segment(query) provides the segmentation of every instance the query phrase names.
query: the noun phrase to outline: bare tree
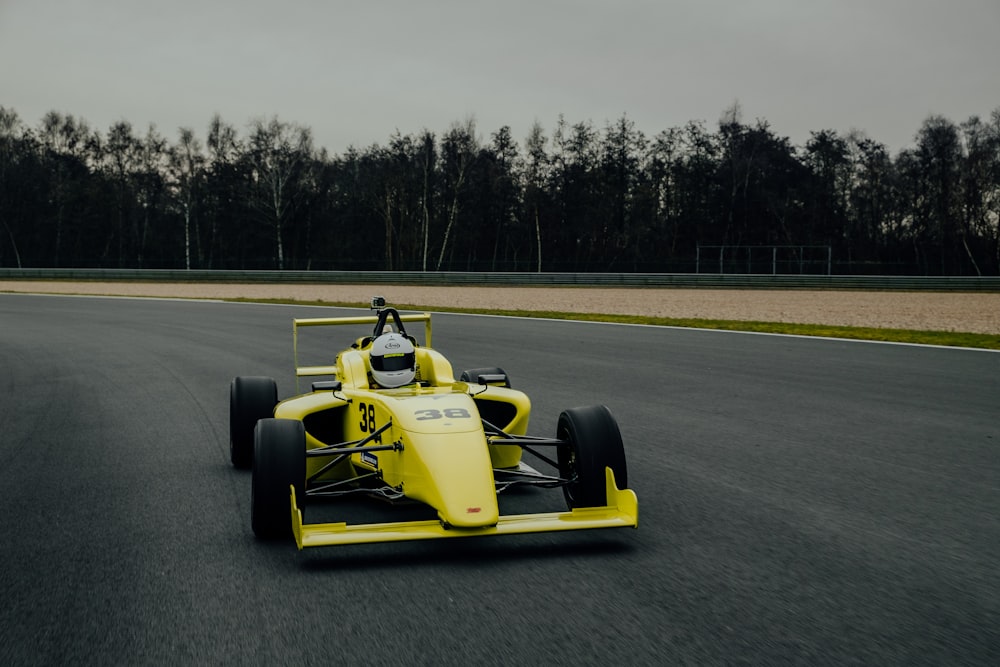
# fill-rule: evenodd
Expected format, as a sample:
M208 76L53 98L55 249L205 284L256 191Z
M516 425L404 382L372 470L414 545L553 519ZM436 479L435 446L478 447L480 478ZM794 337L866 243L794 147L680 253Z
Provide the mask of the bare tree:
M451 201L448 211L448 217L435 270L440 271L448 245L451 233L459 214L460 198L471 166L479 152L479 141L475 135L475 120L470 118L463 123L455 123L444 136L442 142L442 156L445 179L451 193Z
M643 159L648 144L644 134L636 128L634 123L624 115L619 119L606 126L601 147L601 176L607 220L603 223L611 228L606 230L608 246L606 259L609 269L621 254L629 253L633 262L637 262L644 249L645 227L650 225L650 221L640 221L634 213L638 187L643 178Z
M429 241L430 219L430 201L433 196L433 184L432 179L435 172L437 157L435 135L426 129L419 137L422 174L421 215L421 263L422 271L427 271L427 265Z
M249 144L250 155L253 165L252 179L256 186L256 195L253 201L254 206L264 217L272 228L278 270L285 269L284 229L290 218L305 171L311 166L313 150L311 130L303 126L281 122L275 117L269 121L257 120L252 122Z
M168 166L168 152L166 139L159 133L154 124L149 124L145 137L139 141L135 175L135 193L139 207L139 213L133 225L133 232L135 239L137 263L141 268L146 260L146 250L150 242L149 237L154 225L154 220L162 214L165 201L165 183L164 176Z
M986 220L985 224L990 231L994 248L994 255L998 272L1000 272L1000 106L991 112L988 135L988 144L991 148L991 168L984 188L986 191L984 207Z
M117 263L119 267L124 266L126 251L126 226L134 196L131 190L132 176L139 150L139 141L134 135L132 125L125 120L114 123L109 129L102 153L103 165L115 186L117 196L115 204L115 226L107 238L103 253L105 257L112 251L112 245L117 244Z
M184 230L184 265L186 270L191 270L191 235L192 217L198 186L204 175L205 160L200 143L190 128L179 128L179 143L169 151L169 163L170 185L174 200L180 208Z
M207 151L205 204L208 223L207 238L200 240L197 246L199 254L199 265L210 268L214 266L215 251L220 235L220 228L226 227L225 222L234 215L232 211L238 192L245 184L238 166L242 145L233 126L223 121L219 114L215 114L209 124L206 142ZM241 192L240 201L245 201Z
M959 128L955 123L941 116L934 115L926 119L917 134L917 146L915 154L919 164L918 199L915 213L918 230L928 263L937 253L938 269L941 275L947 275L954 267L955 246L958 235L959 206L961 189L960 182L963 149Z
M0 217L12 248L17 268L22 268L21 259L15 238L8 222L9 205L6 201L6 189L8 171L14 160L14 146L16 135L21 128L21 122L16 112L12 109L7 109L0 105Z
M536 121L532 126L525 141L526 158L525 171L525 200L527 213L534 228L537 253L537 272L542 272L542 246L540 216L540 208L548 173L548 158L546 154L546 138L542 126Z
M487 154L490 159L489 181L490 204L495 212L493 220L494 232L490 268L496 270L502 239L509 247L511 234L516 234L517 214L516 210L519 200L519 186L516 171L520 162L517 143L513 139L509 126L503 126L491 136L492 141ZM513 251L515 264L518 249L515 244Z

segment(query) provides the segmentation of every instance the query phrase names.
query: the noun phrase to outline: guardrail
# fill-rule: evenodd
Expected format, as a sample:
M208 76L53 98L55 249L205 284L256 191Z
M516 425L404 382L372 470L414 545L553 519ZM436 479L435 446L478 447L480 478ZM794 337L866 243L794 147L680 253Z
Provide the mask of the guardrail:
M866 276L630 273L414 272L310 271L261 271L138 269L22 269L0 268L0 280L55 280L145 282L297 283L328 284L465 286L614 287L760 289L838 289L928 291L1000 291L1000 276Z

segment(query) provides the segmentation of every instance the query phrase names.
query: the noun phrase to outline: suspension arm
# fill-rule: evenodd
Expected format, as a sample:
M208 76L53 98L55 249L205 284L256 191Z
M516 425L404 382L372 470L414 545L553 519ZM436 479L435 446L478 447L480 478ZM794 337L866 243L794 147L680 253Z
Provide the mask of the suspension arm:
M307 450L306 457L334 456L344 454L350 454L368 451L402 451L402 442L396 442L389 445L370 445L366 443L379 440L381 435L392 426L392 419L360 441L350 441Z

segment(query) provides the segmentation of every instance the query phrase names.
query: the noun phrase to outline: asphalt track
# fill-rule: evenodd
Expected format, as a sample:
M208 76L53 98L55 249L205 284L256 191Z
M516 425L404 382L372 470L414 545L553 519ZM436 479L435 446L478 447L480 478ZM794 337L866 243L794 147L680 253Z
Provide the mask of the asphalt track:
M532 433L551 436L561 408L605 402L620 421L640 509L640 529L336 548L297 552L292 544L258 543L249 529L249 475L228 465L228 383L235 374L272 375L282 396L292 393L290 318L323 312L305 308L202 302L0 295L0 664L823 664L1000 664L1000 353L687 330L443 315L435 316L434 343L458 368L501 365L533 400ZM515 503L542 502L531 493L514 498Z

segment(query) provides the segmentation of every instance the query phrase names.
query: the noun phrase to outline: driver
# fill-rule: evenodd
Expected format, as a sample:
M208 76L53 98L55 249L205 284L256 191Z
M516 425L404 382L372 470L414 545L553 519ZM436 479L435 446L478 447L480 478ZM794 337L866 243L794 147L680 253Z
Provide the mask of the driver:
M370 360L372 377L377 384L386 388L396 388L412 383L415 377L415 353L413 344L405 337L398 333L390 332L379 335L372 343L370 351Z

